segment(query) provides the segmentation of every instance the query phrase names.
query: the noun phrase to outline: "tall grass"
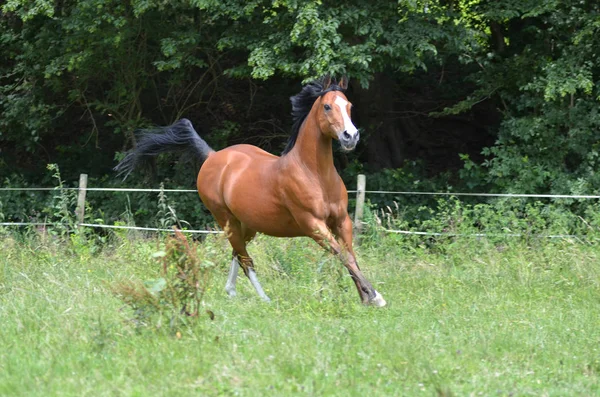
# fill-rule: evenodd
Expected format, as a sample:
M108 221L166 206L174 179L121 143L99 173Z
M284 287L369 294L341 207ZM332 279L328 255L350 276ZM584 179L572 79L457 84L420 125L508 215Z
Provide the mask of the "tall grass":
M361 306L353 284L339 263L307 239L278 239L260 236L248 247L255 260L259 278L273 302L266 304L259 299L248 281L240 278L237 298L229 299L223 289L231 251L223 237L209 236L195 247L199 259L216 264L200 305L215 317L201 316L171 327L139 327L133 311L111 291L116 282L140 282L159 279L163 264L155 254L166 250L165 237L136 237L118 231L101 242L82 236L66 241L39 233L1 235L0 281L0 395L97 395L366 395L515 395L588 396L600 394L600 246L575 239L538 240L456 237L437 240L380 233L373 225L357 251L360 267L389 303L383 310Z

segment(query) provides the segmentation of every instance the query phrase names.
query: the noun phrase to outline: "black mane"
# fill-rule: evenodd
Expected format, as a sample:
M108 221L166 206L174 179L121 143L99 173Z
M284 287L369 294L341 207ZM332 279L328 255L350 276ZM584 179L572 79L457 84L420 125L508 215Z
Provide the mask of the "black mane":
M287 144L281 155L284 155L291 151L295 144L299 133L300 128L310 111L316 99L328 92L333 91L339 91L344 92L345 90L339 86L335 80L331 79L331 82L327 88L324 88L324 83L327 78L324 78L319 81L314 81L306 85L297 95L290 97L292 105L293 126L292 131Z

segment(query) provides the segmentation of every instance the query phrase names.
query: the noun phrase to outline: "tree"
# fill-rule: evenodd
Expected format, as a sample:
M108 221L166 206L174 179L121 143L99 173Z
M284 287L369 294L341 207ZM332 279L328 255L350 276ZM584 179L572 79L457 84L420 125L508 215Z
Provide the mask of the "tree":
M528 1L517 3L510 1L486 2L475 1L465 5L465 12L471 24L492 31L487 51L471 56L480 66L480 70L472 76L478 87L468 99L445 111L448 113L459 112L482 100L492 98L503 114L495 144L482 151L488 158L480 165L467 161L466 177L476 176L480 183L487 183L501 191L570 193L577 194L598 192L600 181L597 174L600 134L600 117L598 111L600 92L597 82L600 78L600 41L598 16L600 12L600 4L590 1L560 1L546 2Z
M472 188L540 192L586 192L597 189L598 127L599 5L591 1L556 0L551 2L462 0L341 2L308 0L244 1L189 0L174 2L159 0L80 0L9 0L0 7L0 139L3 163L34 171L58 157L106 174L114 163L113 155L134 143L134 130L141 126L169 123L185 115L206 128L216 146L240 142L259 143L277 153L290 126L288 97L299 89L298 83L326 74L348 75L354 83L350 95L357 106L354 115L364 130L367 149L357 155L374 169L403 167L407 162L422 159L428 176L460 167L459 152L464 162L460 182Z
M119 143L122 148L134 141L133 131L140 126L169 122L185 113L192 106L204 103L215 91L216 81L221 74L216 63L220 56L215 48L212 28L200 21L199 11L186 3L171 4L161 1L144 1L84 0L75 2L40 0L34 2L13 0L3 5L0 23L3 33L0 43L1 54L0 107L3 116L0 120L1 140L14 146L17 152L45 152L49 157L57 151L76 157L87 150L93 157L101 145L114 149Z

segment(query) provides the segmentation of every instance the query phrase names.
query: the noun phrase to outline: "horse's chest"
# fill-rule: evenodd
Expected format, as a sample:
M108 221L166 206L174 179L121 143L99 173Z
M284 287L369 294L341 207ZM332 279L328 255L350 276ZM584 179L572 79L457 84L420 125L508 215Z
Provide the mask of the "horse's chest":
M310 178L306 177L302 178L303 174L299 172L289 181L283 197L283 201L292 214L302 213L327 222L331 219L338 219L343 216L345 209L345 201L341 194L342 188L336 178L329 181L325 182L313 176Z
M312 200L309 200L310 204L307 209L310 211L318 218L326 221L338 219L342 216L343 209L341 200L333 199L326 194L312 196Z
M326 216L328 223L337 223L338 220L344 218L345 210L340 202L336 202L334 203L329 203L328 208L328 210Z

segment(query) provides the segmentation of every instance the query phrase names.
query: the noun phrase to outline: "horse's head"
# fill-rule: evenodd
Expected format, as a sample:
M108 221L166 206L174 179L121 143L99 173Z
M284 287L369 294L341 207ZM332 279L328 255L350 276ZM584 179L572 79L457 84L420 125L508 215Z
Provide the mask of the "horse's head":
M317 118L321 132L339 141L344 151L350 151L355 148L359 140L359 132L353 123L350 116L352 105L341 91L337 90L331 90L322 95L317 106ZM342 89L346 89L347 83L347 79L342 79L337 85Z

